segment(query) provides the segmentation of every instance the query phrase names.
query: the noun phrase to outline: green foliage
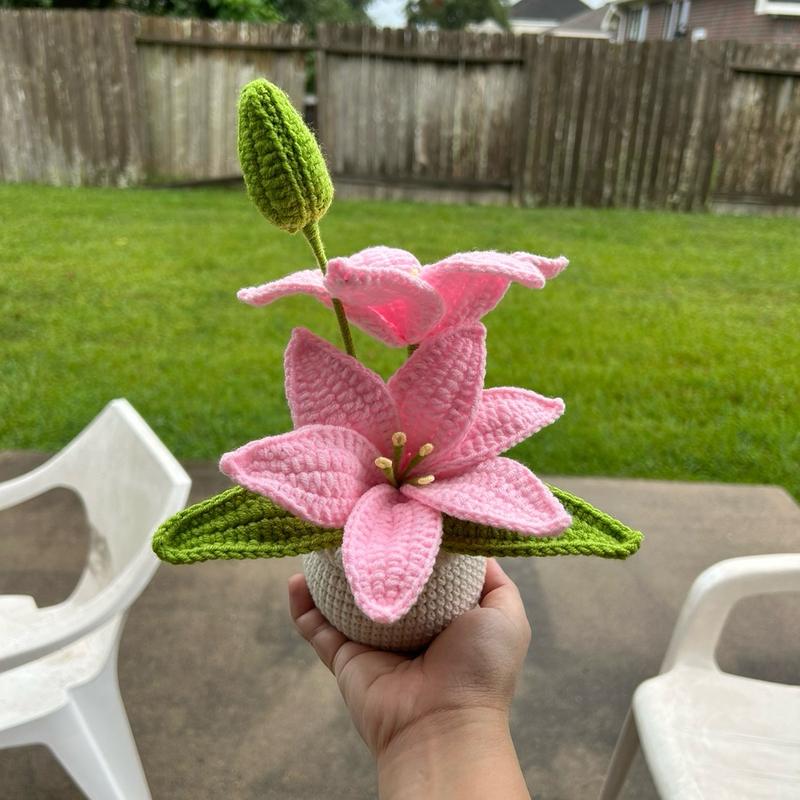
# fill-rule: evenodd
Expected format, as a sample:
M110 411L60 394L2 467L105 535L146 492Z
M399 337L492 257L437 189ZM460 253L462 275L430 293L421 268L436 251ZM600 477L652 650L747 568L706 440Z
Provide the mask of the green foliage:
M345 23L355 22L366 23L370 21L366 10L371 0L0 0L0 7L15 8L35 7L42 8L76 8L99 9L125 8L140 13L147 14L234 21L302 23L310 27L322 22Z
M8 0L0 0L0 8L13 8L17 9L26 8L43 8L48 9L69 8L106 9L115 7L117 4L116 0Z
M409 0L406 4L406 14L409 25L433 25L441 29L455 30L464 29L467 25L480 23L486 20L493 20L504 28L508 27L508 19L506 7L501 0Z
M271 0L170 0L175 10L171 13L177 16L186 17L198 17L215 19L227 21L272 22L281 22L282 18ZM130 0L134 2L141 2L149 6L158 8L161 0ZM155 11L140 9L144 13L158 13Z
M257 79L247 84L241 91L238 108L238 149L240 163L250 197L261 212L270 222L287 231L293 233L319 221L329 207L333 197L333 187L322 155L315 138L296 111L287 95L275 85L263 79Z
M367 8L372 0L274 0L275 6L284 19L288 22L302 23L310 27L322 22L343 23L369 23Z
M488 386L519 385L566 399L566 415L512 452L541 475L575 474L770 483L783 485L800 498L800 341L796 335L800 308L796 219L580 209L528 209L338 201L321 223L330 255L347 254L379 242L405 248L427 263L463 249L523 250L571 257L571 266L540 292L514 287L486 321L489 331ZM212 458L255 438L288 430L290 422L283 391L282 355L292 328L300 324L338 344L339 334L333 313L309 297L290 298L260 310L236 302L235 290L314 265L305 241L264 225L243 192L70 189L0 185L0 447L55 451L69 441L112 397L127 396L179 458ZM356 331L359 357L386 376L402 362L404 351L386 349Z
M272 0L0 0L0 7L22 8L27 7L108 9L115 8L126 8L138 13L236 21L265 22L277 22L283 20Z

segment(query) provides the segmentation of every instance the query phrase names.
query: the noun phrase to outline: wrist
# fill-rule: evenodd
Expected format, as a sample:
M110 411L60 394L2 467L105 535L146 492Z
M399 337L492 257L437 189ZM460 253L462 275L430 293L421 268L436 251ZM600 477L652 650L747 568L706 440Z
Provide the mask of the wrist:
M401 800L424 797L430 800L458 797L467 800L474 797L486 800L494 797L512 799L529 797L519 766L509 730L507 711L491 708L471 708L454 710L443 710L423 717L405 728L392 738L377 756L380 800Z

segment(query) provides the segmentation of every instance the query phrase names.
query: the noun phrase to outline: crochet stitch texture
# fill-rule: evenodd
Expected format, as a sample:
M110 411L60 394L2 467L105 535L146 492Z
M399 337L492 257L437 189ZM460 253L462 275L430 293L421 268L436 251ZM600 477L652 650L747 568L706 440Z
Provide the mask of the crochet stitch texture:
M456 618L477 605L485 578L485 559L446 553L438 554L431 576L411 609L398 621L389 625L374 622L359 609L348 584L342 562L341 551L329 549L303 556L303 568L312 597L317 607L331 624L352 640L385 650L405 651L416 650L427 644Z
M433 264L422 266L414 255L401 249L379 246L365 249L348 257L336 257L329 261L324 275L318 270L302 270L262 285L243 288L236 294L241 301L256 306L267 305L282 297L300 293L309 295L329 306L335 297L345 305L348 319L370 335L393 347L417 344L425 338L450 327L476 322L499 303L512 282L533 289L539 289L566 268L568 261L563 257L552 259L524 252L504 253L492 251L456 253Z
M267 498L237 485L213 497L191 506L168 519L156 530L152 547L160 559L175 564L186 564L218 559L271 558L297 555L341 546L343 534L342 528L331 529L321 528L294 516ZM635 553L641 544L642 535L572 494L556 487L548 487L572 517L572 525L558 537L527 537L511 531L444 517L442 550L475 556L501 556L540 557L570 555L623 559Z
M407 650L421 647L479 601L487 556L593 555L624 559L638 549L642 536L570 494L546 485L525 465L501 454L559 418L565 403L519 387L484 388L487 334L479 320L499 303L512 283L539 290L567 266L567 258L547 258L523 252L461 252L425 266L405 250L379 246L328 261L318 224L333 199L333 185L315 138L282 90L265 80L254 80L241 91L238 112L239 159L249 195L266 219L290 233L302 231L319 267L238 291L239 300L259 307L290 294L307 293L335 311L347 355L305 329L296 329L285 353L286 394L294 430L250 442L222 456L220 469L239 485L174 515L153 534L153 549L163 561L177 562L303 555L310 592L323 615L351 639L387 649ZM388 381L357 361L349 321L389 346L407 348L408 359Z
M305 125L287 96L277 87L263 79L257 79L246 85L240 95L238 125L238 150L240 163L249 195L262 214L274 224L292 233L316 222L325 214L333 199L333 188L328 171L314 136Z
M554 536L567 528L572 520L557 500L527 466L499 454L560 417L564 401L510 386L497 393L483 388L486 355L485 329L478 323L450 328L425 339L388 381L303 328L294 330L285 358L286 392L295 430L253 441L222 456L220 467L234 482L272 499L298 517L323 527L344 527L342 554L347 578L359 608L375 622L388 623L398 620L409 610L431 574L443 533L442 514L486 525L508 528L529 536Z

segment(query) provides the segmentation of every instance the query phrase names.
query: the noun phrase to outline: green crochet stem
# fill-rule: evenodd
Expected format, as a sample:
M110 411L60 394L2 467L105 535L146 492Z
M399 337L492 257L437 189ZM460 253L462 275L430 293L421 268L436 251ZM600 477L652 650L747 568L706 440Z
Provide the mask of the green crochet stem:
M318 223L313 222L303 228L303 232L314 254L319 267L324 276L327 270L327 259L321 238ZM352 335L343 305L339 299L332 297L332 303L337 319L345 348L349 355L356 357Z
M342 529L324 529L297 518L265 497L237 486L179 512L159 527L153 538L153 549L160 559L177 565L217 559L271 558L297 555L342 545ZM447 551L477 556L510 556L539 557L563 555L589 555L623 560L637 551L643 538L641 533L631 529L572 494L551 486L551 490L573 517L573 525L559 537L527 537L511 531L484 526L445 516L442 548Z
M263 79L257 79L247 84L241 91L238 108L238 147L240 163L249 195L262 214L272 223L292 233L302 230L313 251L321 271L325 274L327 263L318 223L331 204L334 190L324 159L315 138L293 106L288 96L275 85ZM351 333L341 301L333 298L333 305L347 353L356 357Z

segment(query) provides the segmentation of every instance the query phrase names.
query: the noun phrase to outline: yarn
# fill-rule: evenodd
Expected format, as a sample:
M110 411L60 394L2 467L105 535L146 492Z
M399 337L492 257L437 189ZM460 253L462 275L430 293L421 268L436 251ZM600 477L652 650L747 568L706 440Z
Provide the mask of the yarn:
M261 285L240 289L238 299L255 306L267 305L282 297L297 293L308 294L329 306L335 297L343 303L350 321L372 336L392 347L413 345L447 328L477 322L500 302L512 282L538 290L567 267L568 261L563 257L553 259L522 252L510 254L488 251L458 253L433 264L424 266L410 253L394 248L379 246L365 249L351 256L332 258L327 264L325 278L303 270Z
M262 214L275 225L293 233L317 222L326 212L333 198L333 188L327 168L315 138L292 105L287 95L276 86L262 78L249 83L242 89L238 107L238 144L239 160L249 195Z
M470 252L456 254L424 268L409 252L383 247L368 248L350 257L327 260L318 223L332 202L333 186L317 142L282 90L261 78L243 87L238 106L238 154L248 193L260 212L274 224L292 233L302 230L317 260L319 272L307 270L237 293L241 301L261 306L287 294L308 293L335 310L347 356L306 331L295 331L285 354L286 392L295 430L254 441L222 456L219 468L239 485L170 517L153 535L153 550L170 563L307 554L305 564L312 595L323 614L350 638L390 650L420 647L479 600L487 556L579 554L623 558L638 549L642 537L580 499L542 483L527 467L500 454L561 416L564 401L514 387L485 390L486 332L479 320L501 300L511 283L540 289L567 266L566 258L550 259L525 253ZM348 316L362 329L391 346L407 346L409 357L388 382L356 361Z
M220 469L238 484L271 498L297 516L324 527L338 527L344 525L358 500L382 478L373 463L378 453L372 444L356 431L344 427L327 425L307 425L283 434L252 442L224 455L220 462Z
M343 529L325 529L299 519L263 496L235 486L183 510L166 520L156 531L153 538L153 549L159 558L172 564L185 564L217 559L274 558L299 555L342 545ZM558 537L529 537L510 531L443 516L442 550L466 555L536 557L571 555L624 559L638 551L643 536L575 495L550 485L549 489L572 516L572 525Z
M383 483L369 490L359 501L349 516L344 529L342 556L346 577L359 608L374 622L391 623L403 617L414 604L429 578L440 547L442 536L442 515L438 510L408 499L389 483Z
M431 575L414 604L402 618L390 624L375 622L361 611L355 601L343 569L341 551L337 549L327 549L304 556L303 566L310 592L317 607L330 623L352 640L385 650L406 651L419 649L427 644L454 619L478 604L484 581L485 558L440 553L435 562Z
M174 564L187 564L201 561L294 556L324 548L340 546L342 538L342 529L324 529L295 517L265 497L236 486L188 507L167 519L155 532L152 542L153 550L161 560Z
M515 532L445 517L442 549L452 552L499 557L538 557L576 555L624 559L634 554L639 548L643 539L642 533L632 529L578 497L564 490L548 484L548 488L572 517L572 522L569 528L557 537L525 537Z
M286 353L286 392L295 425L294 431L253 441L221 457L220 469L239 485L268 497L298 517L325 528L344 526L343 557L346 574L359 607L373 620L388 623L402 617L413 604L428 577L442 540L442 514L535 536L554 536L569 527L570 517L544 484L525 465L498 454L561 415L564 402L511 388L496 393L482 389L486 358L485 329L479 322L447 329L426 339L387 382L348 355L332 353L330 345L307 331L295 331ZM397 451L393 440L403 438Z
M293 331L284 356L285 392L294 428L315 424L345 426L359 433L372 443L378 451L388 447L393 433L401 428L394 404L381 377L356 360L349 357L333 345L301 327Z
M389 483L406 498L460 519L512 529L524 534L551 536L569 527L569 518L557 501L527 467L498 455L562 414L564 402L514 388L483 390L486 353L484 327L478 323L446 330L425 340L386 384L380 376L304 329L294 331L285 355L286 391L295 431L253 441L223 456L220 469L238 484L269 497L300 518L324 527L343 526L364 496L379 483ZM397 458L398 481L377 468L393 454L392 431L404 437L405 454ZM429 448L424 462L416 463L422 447Z

